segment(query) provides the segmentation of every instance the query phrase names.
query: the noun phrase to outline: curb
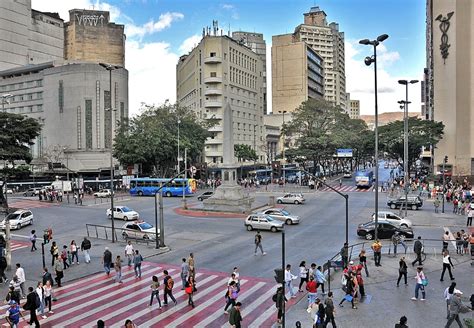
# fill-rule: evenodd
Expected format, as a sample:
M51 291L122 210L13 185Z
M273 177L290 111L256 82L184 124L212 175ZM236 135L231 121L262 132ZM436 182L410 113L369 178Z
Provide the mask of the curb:
M198 209L183 209L179 207L173 209L173 211L177 214L185 216L196 217L200 217L221 218L244 218L248 215L246 214L227 212L216 212L206 211Z

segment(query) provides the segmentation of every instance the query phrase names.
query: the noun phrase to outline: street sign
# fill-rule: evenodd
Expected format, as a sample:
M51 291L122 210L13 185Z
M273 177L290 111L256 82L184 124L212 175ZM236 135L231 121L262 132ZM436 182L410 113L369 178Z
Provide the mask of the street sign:
M353 153L352 149L337 149L337 157L348 158L353 157Z

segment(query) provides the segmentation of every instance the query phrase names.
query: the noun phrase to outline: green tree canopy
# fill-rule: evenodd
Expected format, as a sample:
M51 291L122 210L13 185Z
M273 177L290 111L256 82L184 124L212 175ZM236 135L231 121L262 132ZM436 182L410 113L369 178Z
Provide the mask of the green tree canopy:
M159 107L144 105L141 114L122 124L114 142L114 156L124 165L137 164L142 164L142 173L160 176L169 176L174 173L177 161L178 137L178 121L179 119L180 142L180 156L184 158L184 149L187 148L188 160L194 161L201 154L204 147L205 140L213 134L207 130L215 123L211 119L200 123L192 110L167 103Z
M258 158L257 154L253 148L249 145L241 144L235 144L234 147L234 152L235 156L238 160L239 161L256 161Z

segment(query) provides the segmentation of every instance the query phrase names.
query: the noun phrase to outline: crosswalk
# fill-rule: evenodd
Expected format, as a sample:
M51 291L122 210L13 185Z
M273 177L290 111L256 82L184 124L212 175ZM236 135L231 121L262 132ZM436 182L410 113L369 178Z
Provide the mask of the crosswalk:
M187 303L187 296L181 288L180 267L176 266L144 262L142 266L142 279L135 278L133 268L123 267L123 284L114 283L113 273L109 278L103 273L94 274L80 279L56 289L54 295L59 300L53 303L54 314L48 314L48 318L39 320L43 327L93 327L99 319L104 321L107 327L123 327L125 320L130 319L139 327L229 327L228 316L224 314L225 301L224 296L229 277L227 273L208 271L198 271L196 275L197 291L194 295L195 308L190 307ZM241 289L238 299L242 304L243 326L248 327L271 327L276 320L276 308L271 296L276 292L274 281L251 277L241 277ZM178 302L175 306L169 299L169 305L159 308L155 299L152 306L148 307L151 294L151 277L156 275L162 284L164 268L168 271L175 281L173 293ZM0 306L0 313L4 313L7 306ZM22 321L19 327L26 327L26 321ZM163 292L161 288L160 297L163 303ZM287 307L294 304L293 298Z
M343 192L366 192L373 191L373 187L367 188L359 188L355 186L343 185L341 186L337 185L331 186L338 191ZM320 189L320 191L327 192L333 192L333 190L327 187L323 187L325 188Z
M60 205L56 202L51 202L35 200L26 200L18 199L12 200L14 199L10 200L9 201L9 207L14 208L26 209L39 208L47 208Z
M29 242L25 242L13 240L10 241L10 246L12 251L18 250L20 249L29 247L31 244Z

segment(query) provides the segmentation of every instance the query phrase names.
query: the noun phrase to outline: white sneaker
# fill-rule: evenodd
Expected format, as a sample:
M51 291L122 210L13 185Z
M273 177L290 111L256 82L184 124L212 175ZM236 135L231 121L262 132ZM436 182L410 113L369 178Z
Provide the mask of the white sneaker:
M42 318L45 319L48 317L45 315L43 315Z
M412 297L411 300L416 301L417 301L417 298L416 297Z
M54 312L52 311L50 311L47 313L54 314Z
M264 256L268 253L265 252L264 251L262 255Z
M425 298L421 298L421 301L425 301L426 299Z

